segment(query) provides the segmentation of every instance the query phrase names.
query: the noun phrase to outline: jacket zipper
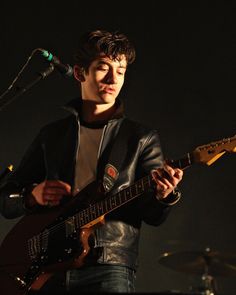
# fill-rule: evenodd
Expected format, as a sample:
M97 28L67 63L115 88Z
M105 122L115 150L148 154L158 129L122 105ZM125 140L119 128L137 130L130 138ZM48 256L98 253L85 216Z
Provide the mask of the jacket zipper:
M101 138L98 151L97 156L97 161L99 159L101 151L101 148L103 144L104 135L106 131L108 124L104 126Z
M76 142L75 151L73 162L74 171L73 176L73 178L75 177L76 162L77 158L78 150L79 146L79 142L80 138L79 139L80 129L80 123L77 117L77 123L78 127L77 131L77 135L76 139L77 138ZM74 186L75 182L74 179L73 180L73 186L71 191L74 192Z

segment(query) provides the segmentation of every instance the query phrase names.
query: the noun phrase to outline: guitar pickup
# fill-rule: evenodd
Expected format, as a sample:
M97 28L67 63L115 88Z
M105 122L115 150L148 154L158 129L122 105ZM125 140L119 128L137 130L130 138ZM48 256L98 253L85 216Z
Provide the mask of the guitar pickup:
M76 232L75 222L75 218L73 216L69 218L65 221L65 225L66 237L70 237L69 236Z

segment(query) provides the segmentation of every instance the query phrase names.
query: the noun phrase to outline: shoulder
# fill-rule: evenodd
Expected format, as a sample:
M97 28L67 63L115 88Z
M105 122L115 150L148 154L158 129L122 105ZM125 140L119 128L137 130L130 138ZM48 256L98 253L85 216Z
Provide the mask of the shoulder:
M135 135L137 135L141 137L150 137L154 135L157 135L158 137L158 131L157 129L150 126L144 124L140 122L133 120L129 118L125 118L124 120L124 124L125 128L129 128L129 132L130 131Z
M41 134L49 133L54 132L61 132L67 128L71 128L74 124L77 124L77 122L74 115L69 115L69 116L53 121L43 126L40 131Z

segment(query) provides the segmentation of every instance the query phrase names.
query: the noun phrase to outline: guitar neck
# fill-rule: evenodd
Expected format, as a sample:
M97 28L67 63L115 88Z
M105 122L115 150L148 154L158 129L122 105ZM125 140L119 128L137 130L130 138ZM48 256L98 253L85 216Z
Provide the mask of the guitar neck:
M130 186L119 192L113 195L109 195L104 199L93 204L83 210L79 212L74 216L76 220L75 225L76 228L79 228L104 215L112 211L134 199L142 194L149 188L153 185L151 175L148 175L140 179Z
M83 210L79 212L74 216L75 220L75 227L79 229L81 227L112 211L134 199L142 194L154 185L151 174L140 179L130 186L117 193L113 195L109 195L104 199L93 204ZM169 162L171 166L177 168L184 169L188 167L193 163L193 157L189 152L186 156L178 160Z
M191 166L195 161L195 159L193 153L187 153L183 158L176 160L167 160L167 165L168 163L171 167L175 168L179 168L183 170Z

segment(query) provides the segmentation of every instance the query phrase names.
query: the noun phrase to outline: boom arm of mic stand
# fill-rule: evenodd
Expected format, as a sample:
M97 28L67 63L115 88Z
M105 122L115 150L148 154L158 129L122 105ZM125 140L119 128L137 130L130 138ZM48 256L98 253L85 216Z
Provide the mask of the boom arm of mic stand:
M54 66L51 62L50 65L50 66L43 71L38 73L38 76L32 81L24 87L19 89L15 95L9 98L1 99L0 102L0 111L7 105L11 102L16 98L23 94L24 93L38 82L43 79L44 79L51 74L54 70Z

